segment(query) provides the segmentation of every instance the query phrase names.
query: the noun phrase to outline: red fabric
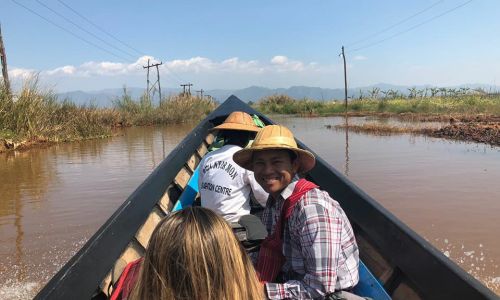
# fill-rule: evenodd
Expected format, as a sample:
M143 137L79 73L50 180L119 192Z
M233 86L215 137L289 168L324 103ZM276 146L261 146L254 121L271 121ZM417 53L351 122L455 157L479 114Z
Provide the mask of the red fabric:
M119 279L118 283L111 296L110 300L124 300L128 299L129 295L137 280L139 274L141 263L142 265L143 257L136 260L127 264Z
M282 247L283 243L282 238L284 225L290 216L295 206L302 196L310 190L318 187L317 185L304 179L300 179L297 183L291 196L286 199L283 205L280 217L274 227L273 233L267 237L261 244L256 267L261 282L273 282L276 278L281 270L286 260L282 252Z

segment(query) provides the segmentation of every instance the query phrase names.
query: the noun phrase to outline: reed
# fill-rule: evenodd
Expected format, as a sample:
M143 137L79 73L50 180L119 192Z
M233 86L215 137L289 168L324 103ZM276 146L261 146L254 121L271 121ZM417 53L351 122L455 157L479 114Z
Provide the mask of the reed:
M198 121L212 111L218 105L214 101L197 97L185 96L172 96L163 99L160 105L153 105L149 98L144 96L137 100L132 99L125 89L121 97L115 100L113 108L100 108L94 105L78 105L67 99L60 101L52 91L41 89L38 84L38 78L35 76L25 82L22 88L17 95L8 95L5 88L0 84L0 146L8 145L26 145L41 142L50 142L69 141L110 136L114 127L180 123Z
M351 100L348 103L347 111L350 113L382 113L401 114L405 113L426 114L459 114L463 115L486 114L500 116L500 94L489 95L473 94L460 94L452 96L417 97L413 96L418 92L412 91L409 97L403 97L399 94L397 98L366 98ZM309 99L303 99L297 100L286 96L278 95L274 95L261 99L253 106L263 113L280 114L319 115L330 115L339 114L345 112L344 102L336 100L330 101L316 101Z
M44 91L38 87L38 77L34 77L25 82L19 94L15 96L7 95L6 91L3 86L0 86L0 131L3 137L18 140L68 141L73 140L106 136L110 135L110 127L103 121L109 119L112 112L106 111L102 111L92 106L78 106L67 100L60 102L52 91Z
M345 130L347 127L350 132L360 133L364 133L382 136L388 135L410 133L422 133L425 129L408 126L403 127L391 125L372 123L367 123L365 124L352 124L348 125L342 124L334 126L334 129L341 130ZM331 129L331 126L326 127Z
M344 107L339 102L333 101L324 101L326 102L312 100L306 98L298 100L286 95L271 95L261 99L255 104L253 106L263 113L278 114L287 114L310 115L319 115L344 112Z
M193 122L200 120L216 108L217 103L210 99L187 95L181 95L169 96L163 99L159 105L153 105L147 96L142 96L138 101L134 101L124 89L124 94L113 102L116 109L120 114L122 118L121 122L126 125L139 125L172 124L176 123Z

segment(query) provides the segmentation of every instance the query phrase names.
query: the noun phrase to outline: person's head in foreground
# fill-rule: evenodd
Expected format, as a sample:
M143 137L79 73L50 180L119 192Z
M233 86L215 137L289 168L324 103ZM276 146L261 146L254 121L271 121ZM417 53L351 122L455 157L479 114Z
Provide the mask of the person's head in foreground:
M139 277L131 295L131 299L227 299L263 299L263 291L251 262L237 240L230 227L222 218L210 210L199 207L189 207L168 216L159 223L151 236Z
M292 182L297 173L305 173L314 167L315 163L315 157L311 152L298 148L292 133L288 128L280 125L270 125L263 128L257 135L251 147L246 149L242 149L234 154L234 161L244 168L253 171L256 180L263 188L268 193L275 198Z
M223 123L211 129L211 131L218 131L218 136L223 138L225 140L225 144L237 145L243 148L248 144L249 140L253 139L255 135L260 129L254 122L251 116L245 112L239 111L235 111L228 116Z

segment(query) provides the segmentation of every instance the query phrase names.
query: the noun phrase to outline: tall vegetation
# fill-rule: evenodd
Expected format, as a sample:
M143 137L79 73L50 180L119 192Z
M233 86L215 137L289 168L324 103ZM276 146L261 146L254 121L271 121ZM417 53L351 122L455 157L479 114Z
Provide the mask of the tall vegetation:
M189 122L194 121L198 121L216 108L216 102L210 99L197 97L189 95L177 95L164 98L159 105L153 105L150 99L144 95L137 101L133 100L131 96L127 93L126 89L124 89L123 95L113 101L114 106L121 116L121 122L125 125L143 125L166 124Z
M347 108L348 112L362 113L397 113L440 114L464 114L468 115L482 113L500 116L500 94L488 94L477 91L471 91L467 89L450 90L446 89L436 89L422 90L410 89L406 95L394 90L382 91L376 88L369 92L366 98L363 94L357 99L349 99ZM336 114L345 112L345 106L344 101L333 100L331 101L316 101L309 99L294 99L285 95L272 95L264 98L257 102L254 107L264 113L289 114L312 115L319 115Z
M60 101L53 92L43 90L39 87L37 77L26 81L17 95L8 95L6 89L0 84L0 139L10 139L14 141L67 141L109 136L113 127L138 125L169 124L196 121L202 118L214 109L216 105L215 101L189 96L174 96L163 99L160 105L154 105L146 96L134 101L124 89L124 94L119 98L115 100L113 108L100 108L94 105L77 105L67 99Z
M118 116L116 113L110 110L100 110L94 106L78 106L68 100L58 101L56 95L50 91L43 91L39 88L37 78L32 78L24 83L24 85L18 95L8 95L6 89L0 85L0 136L6 137L10 137L21 140L31 139L57 141L64 141L105 136L110 134L110 123L114 122Z

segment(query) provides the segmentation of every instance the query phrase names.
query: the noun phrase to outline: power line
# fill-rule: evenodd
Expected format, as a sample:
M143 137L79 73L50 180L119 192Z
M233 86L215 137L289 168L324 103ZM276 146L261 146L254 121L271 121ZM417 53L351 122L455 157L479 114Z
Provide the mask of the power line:
M350 51L349 52L351 53L364 49L380 44L386 41L415 29L438 18L443 16L464 6L475 0L469 0L444 12L426 20L411 27L405 30L396 33L386 38L373 43L368 44L368 45L357 48Z
M440 0L418 12L396 23L385 28L366 37L359 40L353 42L345 46L348 48L377 36L413 18L429 10L435 6L443 2L445 0Z
M140 55L147 56L147 54L142 51L135 48L129 45L117 38L115 36L108 32L100 26L96 24L80 13L73 8L68 5L61 0L56 0L60 3L66 7L74 13L82 18L95 27L119 42L129 48L133 50ZM179 76L172 70L166 65L163 65L166 70L170 72L166 74L175 80L179 83L187 81L185 80Z
M127 62L130 62L131 60L108 50L88 40L73 32L54 22L33 10L26 6L20 3L15 0L10 0L33 14L41 18L47 22L55 26L71 35L80 40L111 55ZM168 67L165 64L164 66L167 71L170 71L165 74L172 78L179 83L186 81L179 76ZM143 52L135 49L134 51L136 51L142 55L148 55ZM88 33L88 30L83 29L79 26L71 22L74 25L78 27L82 30ZM45 5L44 6L56 13ZM44 5L43 4L37 0L40 4ZM89 33L94 36L94 34Z
M179 76L174 72L165 64L163 65L166 70L170 72L171 73L167 73L167 75L171 76L170 77L176 81L178 82L176 83L187 82Z
M82 27L78 24L74 22L73 21L62 14L56 11L39 0L36 0L39 4L65 20L78 28L88 34L99 40L109 46L117 50L126 55L128 55L135 58L135 55L132 54L117 47L103 39L86 29Z
M57 1L77 15L96 28L102 32L109 36L123 45L134 51L138 54L140 55L144 55L141 51L131 46L119 39L115 36L104 29L87 18L71 7L67 4L60 0L57 0Z
M129 61L129 59L125 58L120 55L114 53L92 42L76 34L54 22L41 15L33 10L20 3L15 0L11 0L11 1L25 9L41 18L51 24L55 26L73 36L83 41L88 44L105 52L122 60Z

